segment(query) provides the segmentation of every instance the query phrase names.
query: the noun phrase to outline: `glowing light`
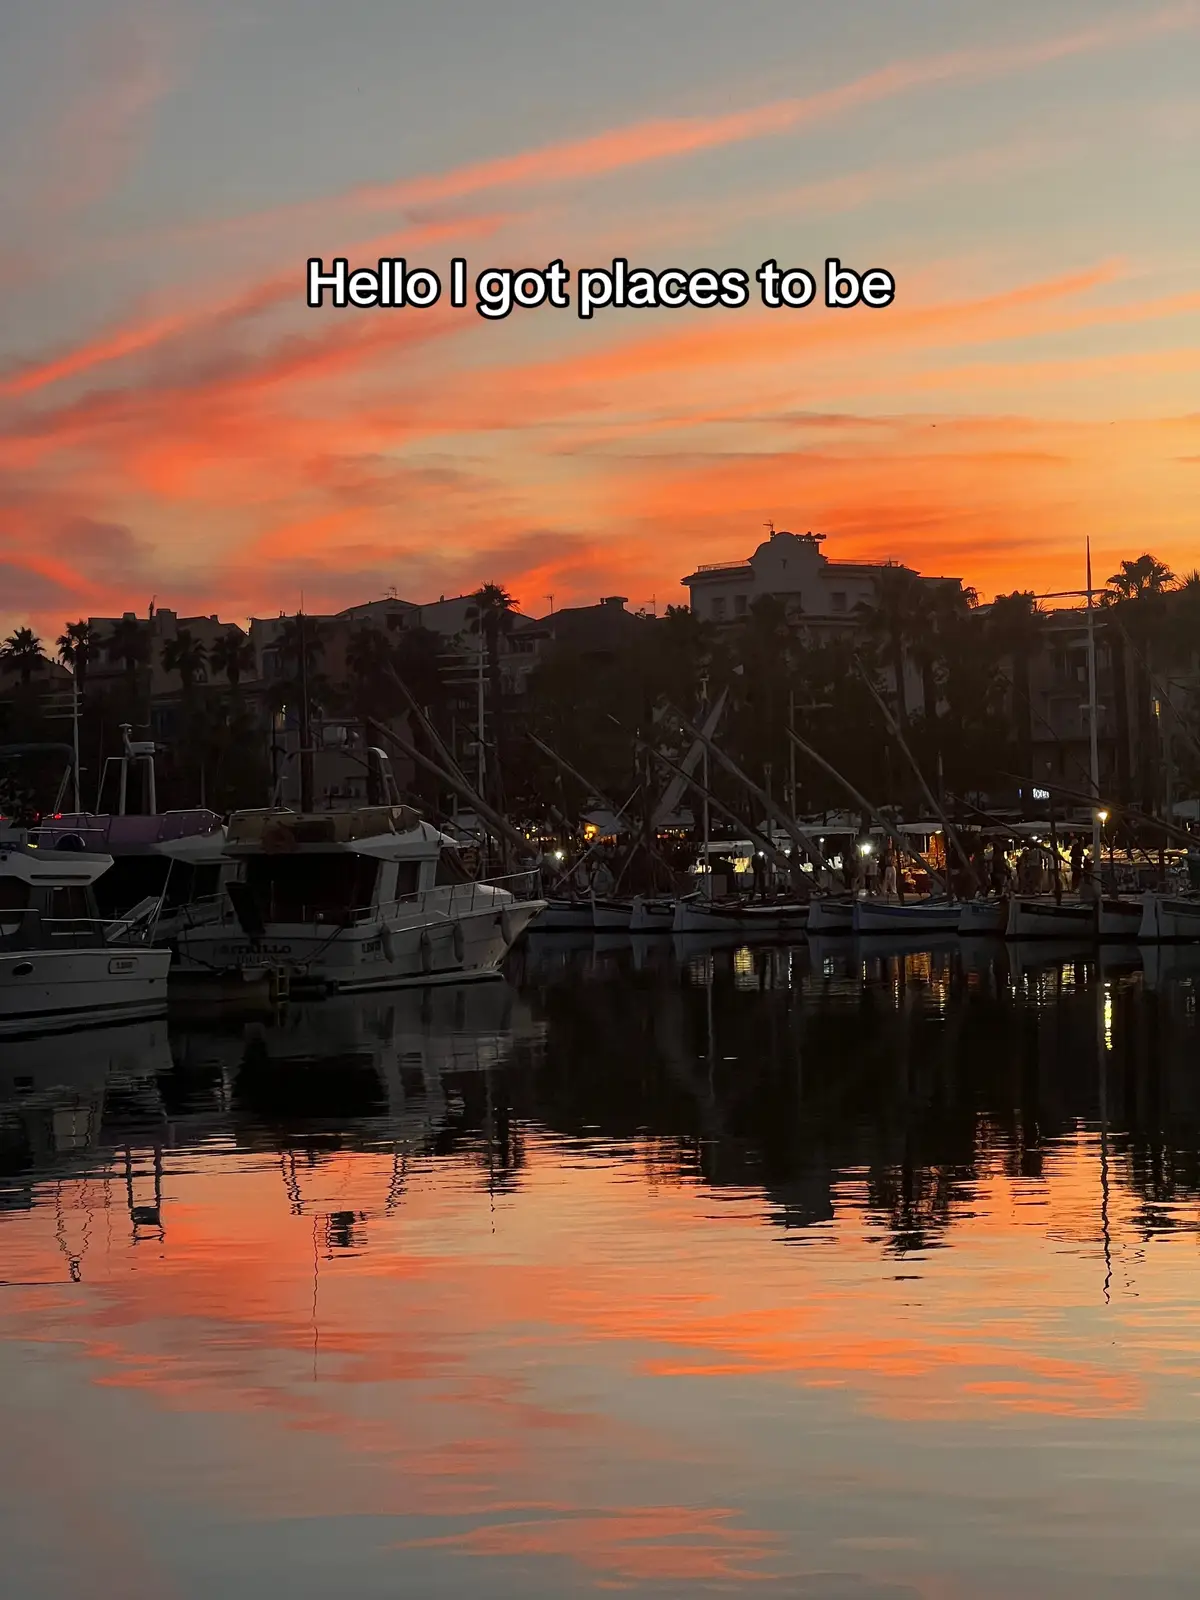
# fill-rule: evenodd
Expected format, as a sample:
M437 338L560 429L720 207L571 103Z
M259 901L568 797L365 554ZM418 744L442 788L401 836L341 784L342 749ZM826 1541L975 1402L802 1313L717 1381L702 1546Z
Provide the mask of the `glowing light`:
M554 859L561 862L565 857L565 852L560 849L554 852Z
M858 848L861 855L865 857L873 853L874 847L872 843L868 841L864 841L859 844Z
M1106 823L1110 814L1106 809L1102 809L1097 812L1097 818L1102 825Z
M1103 1025L1104 1048L1106 1052L1111 1052L1113 1048L1113 1004L1111 986L1106 984L1104 990Z

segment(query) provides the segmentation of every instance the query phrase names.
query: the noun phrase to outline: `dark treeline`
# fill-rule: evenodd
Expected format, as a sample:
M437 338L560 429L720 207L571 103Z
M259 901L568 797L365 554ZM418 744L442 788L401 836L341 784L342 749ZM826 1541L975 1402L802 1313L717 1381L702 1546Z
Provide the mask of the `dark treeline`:
M84 620L67 623L53 646L22 626L0 648L6 686L0 699L0 744L70 743L71 677L51 675L52 658L72 673L81 695L81 756L88 805L105 756L120 752L122 724L151 729L159 744L159 805L262 805L269 797L279 730L305 701L312 718L391 724L422 747L428 741L408 713L410 696L473 774L478 690L460 663L481 651L488 800L518 818L575 817L590 798L525 736L534 732L619 805L637 788L660 788L666 776L645 754L645 743L679 754L688 742L677 721L728 695L719 742L755 781L800 815L844 806L837 784L790 751L788 723L867 794L892 804L920 805L919 792L866 680L884 696L927 777L944 794L1013 804L1021 774L1086 790L1086 684L1080 680L1085 617L1040 610L1032 592L1016 591L981 606L972 592L895 566L883 569L874 599L838 627L814 626L782 597L762 596L735 623L713 624L678 606L656 619L620 613L620 637L585 645L538 623L536 664L521 676L511 670L532 627L503 585L485 583L468 609L465 635L454 642L416 627L394 631L335 619L287 618L270 644L267 671L243 631L233 626L208 646L185 627L156 647L149 624L126 615L102 636ZM1122 563L1101 594L1096 626L1102 762L1107 799L1153 811L1200 790L1200 573L1178 578L1149 554ZM411 779L413 797L434 811L449 800L436 778L418 769ZM1066 686L1074 708L1069 733L1056 728L1044 708ZM742 809L735 784L714 769L711 786ZM45 806L49 768L34 784Z

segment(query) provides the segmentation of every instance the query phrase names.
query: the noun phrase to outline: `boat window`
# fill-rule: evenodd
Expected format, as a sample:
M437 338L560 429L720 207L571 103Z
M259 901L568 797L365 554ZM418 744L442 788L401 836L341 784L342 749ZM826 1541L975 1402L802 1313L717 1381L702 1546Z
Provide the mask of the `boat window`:
M23 911L30 905L30 883L16 877L0 876L0 911Z
M435 882L438 886L464 883L472 881L471 876L457 849L451 846L443 846L438 858Z
M51 894L50 918L56 920L86 920L93 916L86 888L79 886L55 887Z
M371 904L380 865L375 859L346 852L330 852L287 856L249 856L246 862L246 884L265 921L293 922L344 918L352 910Z
M418 892L420 883L420 863L416 861L399 861L397 865L397 875L395 891L395 898L400 899Z

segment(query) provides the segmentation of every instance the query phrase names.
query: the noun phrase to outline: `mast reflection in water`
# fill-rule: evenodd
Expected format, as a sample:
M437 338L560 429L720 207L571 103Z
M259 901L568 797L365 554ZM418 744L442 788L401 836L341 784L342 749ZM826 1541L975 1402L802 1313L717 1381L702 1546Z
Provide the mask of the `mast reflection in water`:
M4 1045L0 1079L0 1388L5 1595L550 1595L600 1591L829 1596L1185 1594L1194 1588L1200 1479L1200 1065L1196 1013L1200 952L1056 953L966 943L881 954L847 943L769 950L529 940L504 984L329 1000L240 1023L183 1019Z

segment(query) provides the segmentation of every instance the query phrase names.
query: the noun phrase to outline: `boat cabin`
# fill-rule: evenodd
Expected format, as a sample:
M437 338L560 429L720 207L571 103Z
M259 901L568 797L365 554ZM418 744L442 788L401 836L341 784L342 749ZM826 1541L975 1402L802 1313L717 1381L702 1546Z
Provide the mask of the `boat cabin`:
M379 911L451 881L462 881L449 857L454 855L452 842L408 807L380 806L337 812L305 814L274 810L236 813L230 821L223 853L241 864L241 882L226 886L241 921L268 924L330 923L344 925L378 915Z
M105 943L105 927L98 915L93 885L112 865L112 858L61 847L50 850L20 844L0 848L0 950L25 950L96 945Z

